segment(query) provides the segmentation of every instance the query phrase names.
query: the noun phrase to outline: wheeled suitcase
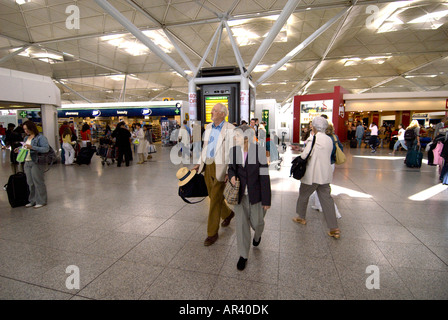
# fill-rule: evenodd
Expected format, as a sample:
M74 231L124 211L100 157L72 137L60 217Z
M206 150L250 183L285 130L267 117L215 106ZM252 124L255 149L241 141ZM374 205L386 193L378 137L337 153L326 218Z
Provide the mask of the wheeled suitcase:
M5 186L7 192L8 198L10 204L13 208L17 207L24 206L28 204L29 192L29 188L27 182L25 173L21 172L17 172L19 173L14 174L9 177L8 182Z
M351 139L350 142L350 148L357 148L357 144L358 144L356 139Z
M407 167L414 168L420 168L422 163L423 155L422 151L421 153L421 148L414 147L409 150L408 150L405 161Z
M82 147L84 148L81 148L76 159L76 162L78 165L85 164L89 165L93 156L96 152L96 148Z

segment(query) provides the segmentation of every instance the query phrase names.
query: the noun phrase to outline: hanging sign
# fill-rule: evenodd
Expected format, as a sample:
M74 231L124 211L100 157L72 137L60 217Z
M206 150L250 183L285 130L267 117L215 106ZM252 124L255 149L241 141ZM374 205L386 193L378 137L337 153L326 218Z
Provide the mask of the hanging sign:
M339 116L342 118L346 117L345 116L345 108L343 104L341 103L339 107Z

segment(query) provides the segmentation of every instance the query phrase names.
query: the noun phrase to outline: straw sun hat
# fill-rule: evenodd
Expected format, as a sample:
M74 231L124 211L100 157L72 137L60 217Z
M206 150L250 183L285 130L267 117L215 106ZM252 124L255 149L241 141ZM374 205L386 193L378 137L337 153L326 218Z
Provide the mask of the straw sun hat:
M189 182L194 176L196 174L196 170L190 170L184 166L177 171L176 176L177 177L179 181L178 184L179 186L183 186Z

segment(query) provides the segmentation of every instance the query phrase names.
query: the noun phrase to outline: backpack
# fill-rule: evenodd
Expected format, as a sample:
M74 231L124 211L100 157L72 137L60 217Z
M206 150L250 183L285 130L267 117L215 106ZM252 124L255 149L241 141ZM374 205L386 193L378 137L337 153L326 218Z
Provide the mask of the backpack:
M404 136L405 140L406 141L411 141L415 140L416 136L415 134L415 130L413 129L407 129L405 132Z

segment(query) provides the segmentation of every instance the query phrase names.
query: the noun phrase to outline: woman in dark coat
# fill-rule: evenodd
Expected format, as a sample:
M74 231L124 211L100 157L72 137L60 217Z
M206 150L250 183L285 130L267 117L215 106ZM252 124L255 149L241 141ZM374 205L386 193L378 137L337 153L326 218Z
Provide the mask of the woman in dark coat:
M120 167L123 160L123 155L125 159L126 166L130 165L132 154L130 141L131 137L131 133L129 131L125 126L125 122L118 123L116 128L112 134L112 137L116 139L116 147L118 148L117 161L117 166Z
M228 169L228 177L234 186L237 177L240 182L239 199L238 203L234 208L236 220L237 245L240 256L237 266L238 270L244 270L247 261L250 247L251 229L252 228L255 232L252 244L257 247L261 240L261 236L264 229L264 217L271 204L271 190L269 172L266 155L266 150L255 142L255 133L254 129L247 125L243 125L235 129L237 145L231 149L230 156L231 160Z

